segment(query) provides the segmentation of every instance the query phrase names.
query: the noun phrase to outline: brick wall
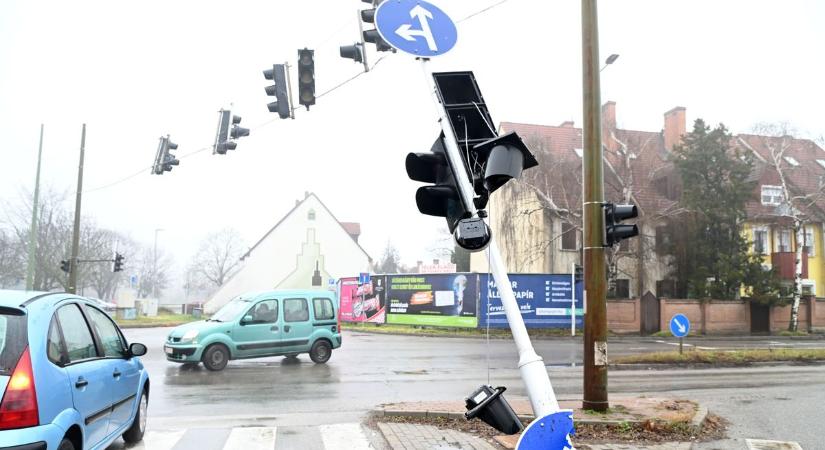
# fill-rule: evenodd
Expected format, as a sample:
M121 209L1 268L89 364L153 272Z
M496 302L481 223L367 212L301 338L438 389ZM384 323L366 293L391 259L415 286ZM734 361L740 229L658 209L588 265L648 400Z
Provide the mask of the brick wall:
M714 300L705 305L705 329L707 334L746 334L750 332L751 327L750 304L743 301L716 301Z
M618 334L638 334L640 331L640 299L629 299L627 300L607 300L607 311L608 329L612 332Z
M790 318L791 305L771 308L770 321L770 326L771 332L780 332L788 329ZM806 331L810 330L810 318L808 301L804 299L800 301L798 313L798 330L802 331Z
M677 314L682 314L686 316L691 323L691 332L701 332L702 316L701 306L699 300L664 299L660 299L660 329L664 331L670 330L670 321L673 316Z

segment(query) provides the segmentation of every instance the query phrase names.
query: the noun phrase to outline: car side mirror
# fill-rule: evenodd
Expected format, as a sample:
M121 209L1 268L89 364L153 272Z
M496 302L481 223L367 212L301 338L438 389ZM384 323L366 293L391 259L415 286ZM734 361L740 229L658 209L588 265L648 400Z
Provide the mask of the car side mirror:
M142 356L146 354L147 352L147 348L144 344L138 343L132 343L129 347L129 351L130 357L138 356Z
M247 315L242 318L240 325L242 325L242 326L253 322L254 320L252 315Z

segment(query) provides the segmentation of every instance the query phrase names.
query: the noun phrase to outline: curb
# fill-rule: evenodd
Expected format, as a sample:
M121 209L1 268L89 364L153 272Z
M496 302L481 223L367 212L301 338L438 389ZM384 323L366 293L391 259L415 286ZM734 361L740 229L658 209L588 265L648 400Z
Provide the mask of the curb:
M742 363L644 363L610 364L609 367L616 370L658 370L681 369L687 369L704 370L722 368L770 367L783 366L818 366L825 365L825 360L803 361L791 361L766 361Z
M402 417L425 418L434 418L465 419L464 413L460 413L444 411L408 410L375 409L370 412L377 417ZM575 423L593 425L618 425L630 423L635 424L641 424L646 421L639 419L613 420L577 416ZM691 426L697 427L701 427L707 417L708 412L707 408L700 406L696 413L691 421ZM524 415L519 413L518 418L523 421L532 421L535 417L531 414Z
M178 322L174 323L150 324L124 324L122 325L118 323L118 327L122 329L134 329L157 328L166 328L175 327L186 324L191 322L183 322L177 323Z

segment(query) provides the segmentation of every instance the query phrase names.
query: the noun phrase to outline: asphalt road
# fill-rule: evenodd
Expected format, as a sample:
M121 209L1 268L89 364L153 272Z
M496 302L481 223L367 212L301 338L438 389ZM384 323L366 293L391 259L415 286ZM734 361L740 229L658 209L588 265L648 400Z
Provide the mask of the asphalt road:
M223 372L210 372L202 367L187 369L165 360L162 346L169 329L125 329L129 342L141 342L149 346L149 353L142 358L152 378L149 426L176 424L182 427L194 424L198 426L259 423L276 423L280 426L302 426L360 421L369 410L378 404L404 401L462 399L479 385L485 383L508 386L508 398L526 396L516 365L517 359L513 342L509 340L417 337L345 332L343 348L334 351L328 364L316 365L304 354L296 364L279 357L231 362ZM782 365L744 368L649 370L611 370L609 377L609 392L613 395L637 394L678 396L697 400L733 422L731 437L775 439L797 441L806 449L824 448L821 424L825 422L825 365ZM534 341L537 352L545 359L556 394L561 398L581 398L581 339L559 338ZM811 341L766 338L762 339L697 339L695 344L704 348L781 347L825 348L825 340ZM674 340L638 338L621 338L608 343L611 356L674 349Z

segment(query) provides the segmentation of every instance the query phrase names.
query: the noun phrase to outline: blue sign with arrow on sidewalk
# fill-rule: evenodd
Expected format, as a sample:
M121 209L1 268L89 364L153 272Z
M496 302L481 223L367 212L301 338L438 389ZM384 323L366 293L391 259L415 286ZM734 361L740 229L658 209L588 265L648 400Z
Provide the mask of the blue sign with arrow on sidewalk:
M685 315L681 314L676 314L671 318L670 323L670 330L673 336L680 338L687 336L689 332L690 328L690 321Z
M442 55L446 53L454 47L457 41L457 30L456 26L449 16L436 6L421 0L392 0L381 3L375 14L375 22L377 30L383 39L393 47L403 52L417 56L428 57Z

